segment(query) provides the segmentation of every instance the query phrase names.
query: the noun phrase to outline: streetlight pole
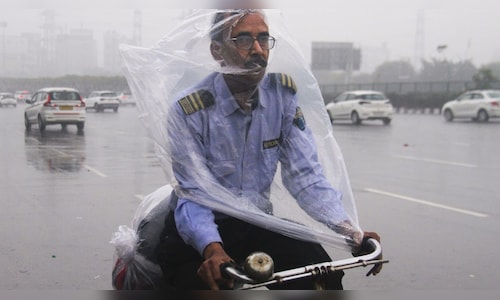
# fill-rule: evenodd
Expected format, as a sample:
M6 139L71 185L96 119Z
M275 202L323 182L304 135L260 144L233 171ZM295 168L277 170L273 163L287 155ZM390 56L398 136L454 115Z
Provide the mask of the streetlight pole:
M0 27L2 27L2 74L5 78L6 74L6 49L5 38L6 40L5 34L5 30L7 26L7 22L5 21L1 21L0 23Z

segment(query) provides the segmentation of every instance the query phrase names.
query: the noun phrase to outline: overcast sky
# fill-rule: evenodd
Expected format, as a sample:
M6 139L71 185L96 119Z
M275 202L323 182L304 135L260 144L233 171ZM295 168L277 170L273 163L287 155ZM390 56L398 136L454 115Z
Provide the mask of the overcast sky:
M406 0L310 1L291 1L267 0L262 2L270 8L278 8L283 11L287 25L301 46L306 58L310 57L310 41L352 42L361 47L374 47L385 45L388 49L392 60L403 59L414 60L417 28L417 15L420 10L423 22L420 32L423 36L424 54L426 59L445 58L454 61L470 59L478 66L493 61L500 61L500 0L478 0L474 1L454 0ZM5 35L14 35L24 32L40 32L44 20L41 12L45 9L52 9L57 13L56 22L59 31L63 32L75 28L85 28L94 30L94 38L101 44L103 33L107 30L116 30L123 34L131 37L133 29L133 9L137 8L142 10L143 46L150 46L154 44L173 27L180 10L187 8L195 2L208 4L214 1L168 0L98 0L73 1L53 0L21 0L13 3L9 0L1 0L0 23L6 22ZM440 45L447 45L446 50L440 53L435 49ZM293 2L309 3L307 7Z

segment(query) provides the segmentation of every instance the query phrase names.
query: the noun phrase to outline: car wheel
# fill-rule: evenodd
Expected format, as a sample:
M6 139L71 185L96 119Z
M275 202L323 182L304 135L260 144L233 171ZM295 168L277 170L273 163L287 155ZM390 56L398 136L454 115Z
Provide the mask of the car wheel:
M94 108L95 112L99 112L100 110L98 105L96 104L98 103L94 104Z
M84 128L84 122L81 122L76 124L77 128L78 131L82 131Z
M477 117L477 121L480 122L487 122L489 120L489 116L487 112L483 109L482 109L478 112Z
M46 129L46 125L43 121L42 117L39 114L38 119L38 123L39 129L40 131L44 131Z
M385 118L382 120L384 125L389 125L391 123L391 119L389 118Z
M30 131L31 129L31 124L28 119L27 115L25 113L24 119L25 127L26 131Z
M118 107L112 109L114 110L112 111L117 112L118 111Z
M446 110L445 110L443 114L444 114L444 117L447 122L449 122L453 121L454 116L453 115L452 111L448 109Z
M361 119L359 117L358 113L355 111L351 113L351 120L352 124L359 125L361 124Z

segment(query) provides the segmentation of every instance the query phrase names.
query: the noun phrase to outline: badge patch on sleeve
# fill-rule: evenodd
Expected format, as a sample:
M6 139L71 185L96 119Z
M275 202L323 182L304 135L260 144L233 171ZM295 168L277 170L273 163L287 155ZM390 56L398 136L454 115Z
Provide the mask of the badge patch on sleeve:
M300 107L297 107L293 122L293 124L297 126L301 131L305 130L306 123L305 120L304 116Z

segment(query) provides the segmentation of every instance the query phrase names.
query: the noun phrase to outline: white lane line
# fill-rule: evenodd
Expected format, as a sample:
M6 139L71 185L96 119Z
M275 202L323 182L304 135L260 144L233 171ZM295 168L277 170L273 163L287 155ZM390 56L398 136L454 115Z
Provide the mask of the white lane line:
M68 154L62 151L55 148L51 148L53 147L49 148L50 149L55 152L58 153L63 156L69 156Z
M145 196L138 194L133 195L141 201L145 198L143 197Z
M471 164L456 162L440 160L431 159L414 157L412 156L406 156L396 155L394 156L400 158L404 159L420 161L436 163L443 164L458 166L472 168L476 168L477 166L473 164Z
M473 216L478 217L484 218L489 216L488 215L481 213L469 210L462 209L458 208L427 201L406 196L388 192L370 188L365 188L364 190L369 192L387 196L417 203L429 206L435 207L452 211Z
M94 173L99 176L104 178L108 176L107 175L87 165L83 166L88 170Z

